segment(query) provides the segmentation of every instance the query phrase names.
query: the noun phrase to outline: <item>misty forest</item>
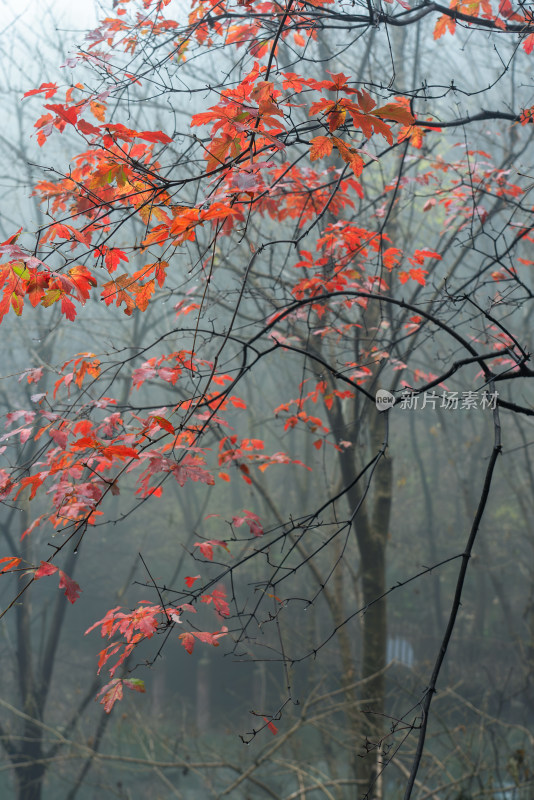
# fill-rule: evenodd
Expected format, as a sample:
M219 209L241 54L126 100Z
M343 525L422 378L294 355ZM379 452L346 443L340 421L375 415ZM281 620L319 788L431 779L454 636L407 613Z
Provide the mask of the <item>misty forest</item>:
M534 791L534 366L530 360L534 330L534 6L522 0L141 0L38 4L2 3L0 241L0 797L16 800L144 800L533 800Z

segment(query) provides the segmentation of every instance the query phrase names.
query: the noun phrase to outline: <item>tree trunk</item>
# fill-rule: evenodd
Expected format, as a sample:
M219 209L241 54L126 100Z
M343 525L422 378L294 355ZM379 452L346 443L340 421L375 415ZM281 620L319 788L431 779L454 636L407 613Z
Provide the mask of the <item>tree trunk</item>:
M210 688L210 662L208 657L203 657L198 661L197 674L197 692L196 715L196 726L199 734L207 732L210 727L210 713L211 709Z
M27 720L23 730L23 741L19 753L12 760L15 770L17 793L17 800L41 800L44 776L47 769L42 762L42 750L41 746L42 730L31 720Z
M354 521L360 556L360 569L364 609L362 632L362 659L361 678L363 682L360 698L362 712L366 715L362 725L364 753L356 753L358 784L370 800L379 800L381 796L381 740L383 733L383 716L385 712L385 677L387 634L387 605L385 599L378 600L386 591L386 549L391 506L392 476L392 463L383 456L377 465L373 478L373 500L371 513L360 509ZM370 428L372 453L381 450L385 417L376 413ZM361 501L361 487L357 484L347 493L352 513ZM349 470L354 479L354 460L345 466L345 481L350 481Z

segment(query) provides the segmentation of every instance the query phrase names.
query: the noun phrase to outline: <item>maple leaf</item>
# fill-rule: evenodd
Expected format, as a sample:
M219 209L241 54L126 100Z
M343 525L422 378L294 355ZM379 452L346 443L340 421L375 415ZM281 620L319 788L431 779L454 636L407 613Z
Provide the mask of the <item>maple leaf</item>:
M383 254L383 261L384 265L390 272L402 257L402 252L399 248L391 247L385 250Z
M188 480L204 483L212 486L215 482L213 475L202 466L203 462L200 458L187 453L180 463L176 464L172 470L172 474L179 485L183 487Z
M190 588L197 580L201 578L200 574L195 576L187 576L186 575L185 580L186 586Z
M105 113L106 107L103 103L96 101L90 101L90 107L91 111L96 118L103 123L105 122Z
M432 250L415 250L413 257L408 259L411 264L416 264L420 265L424 263L424 259L428 258L438 260L442 260L442 256L436 252Z
M226 594L224 590L220 589L216 589L212 592L201 595L201 602L208 604L214 603L213 604L218 614L223 617L227 617L230 616L230 610L229 605L226 599Z
M331 137L323 136L318 136L310 140L311 147L310 152L310 160L313 161L324 157L330 155L332 150L333 142Z
M195 641L193 634L187 632L179 635L179 637L183 646L188 654L192 654L193 652Z
M453 36L455 33L456 23L454 19L444 14L439 17L436 23L434 30L433 37L436 41L447 32L451 33Z
M161 131L144 131L136 133L136 137L141 138L147 141L157 143L167 144L172 143L173 139Z
M42 83L39 88L28 91L24 93L23 97L27 97L41 93L45 93L45 99L51 99L58 90L57 84L53 83Z
M220 631L214 633L198 631L200 632L185 632L179 635L179 639L186 650L189 654L192 654L194 649L195 639L204 643L213 645L215 647L219 646L218 639L228 634L228 627L223 626Z
M232 519L232 525L239 527L244 524L248 525L251 533L255 536L259 536L263 535L264 531L259 521L259 517L254 513L244 509L243 516L234 516Z
M68 577L63 571L59 570L60 579L59 584L60 589L65 588L65 595L70 602L74 604L79 597L81 592L81 589L78 583Z
M5 565L0 569L0 573L6 572L16 568L21 563L21 559L17 557L12 557L11 556L0 559L0 563Z
M205 157L207 161L207 173L211 172L225 164L227 155L230 150L230 155L236 156L240 153L241 145L239 139L228 134L224 134L223 136L214 138L210 146L205 153Z
M74 321L76 317L76 309L73 303L68 297L62 296L61 299L61 311L70 321Z
M360 155L352 148L347 145L343 140L338 137L331 137L337 149L343 160L351 166L356 176L360 176L363 170L364 162ZM364 197L358 183L355 187L360 195L362 197Z
M236 396L231 396L229 399L232 404L235 408L244 409L248 408L247 407L246 403L240 398Z
M70 107L59 104L50 104L43 107L53 112L65 122L74 125L76 125L79 113L79 109L75 107Z
M117 248L110 248L106 249L104 258L105 262L107 268L110 273L114 271L119 265L121 261L128 262L128 258L126 254L121 250Z
M170 235L169 225L162 224L154 227L141 243L141 252L142 252L153 244L162 244L167 241Z
M209 560L213 560L213 546L219 546L226 550L228 553L230 552L228 548L226 543L220 540L209 540L202 542L195 542L193 547L198 547L202 555Z
M403 126L399 132L397 140L399 143L408 139L409 139L411 145L417 149L421 149L425 132L424 128L418 125L412 125L410 126ZM436 199L432 198L434 204Z
M175 430L173 426L170 421L163 417L155 415L150 418L162 429L169 433L174 434Z
M410 278L418 283L423 286L426 285L426 281L425 277L428 273L428 271L415 268L417 269L410 269L409 272L404 271L400 271L398 274L399 279L402 284L406 283Z
M206 210L201 212L200 220L202 222L210 220L225 219L230 216L236 216L236 210L225 204L219 202L215 202ZM196 221L195 217L192 218Z
M101 698L100 702L104 707L105 712L109 714L113 708L114 704L123 698L123 683L121 679L114 679L103 687L97 695L95 699Z
M99 128L82 119L83 120L78 120L77 125L78 130L83 134L88 135L100 135L101 132Z
M408 272L410 272L410 277L421 285L423 286L426 284L426 280L424 276L428 274L428 270L416 269L412 269Z
M400 103L389 103L379 108L374 109L371 113L379 117L393 120L394 121L402 123L404 125L412 125L414 121L414 118L410 110Z
M34 579L36 580L42 578L42 577L51 575L57 572L58 568L48 562L41 561L39 568L37 568L34 574Z

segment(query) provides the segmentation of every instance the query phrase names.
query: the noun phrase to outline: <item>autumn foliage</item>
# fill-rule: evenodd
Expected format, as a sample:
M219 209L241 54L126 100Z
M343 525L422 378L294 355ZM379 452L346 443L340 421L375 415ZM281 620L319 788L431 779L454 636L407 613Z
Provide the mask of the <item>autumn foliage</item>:
M22 101L35 107L35 132L45 160L50 142L67 131L76 136L80 147L62 176L42 179L33 189L50 222L37 232L22 226L0 245L0 320L9 315L61 313L63 326L80 324L80 307L98 300L111 316L117 307L130 318L159 305L164 292L174 292L171 326L188 332L177 345L123 362L131 403L120 403L103 354L76 352L59 367L52 392L39 392L44 368L29 365L22 379L31 385L33 406L8 413L1 447L7 458L13 444L37 443L36 455L23 471L7 459L0 471L0 499L7 504L26 502L38 508L23 538L40 529L57 532L55 549L38 564L23 563L14 553L1 554L1 573L18 573L24 586L53 575L71 604L90 590L61 571L62 558L105 518L107 500L126 491L134 504L148 499L156 508L173 482L186 494L192 483L217 488L239 480L256 490L268 470L312 472L311 455L293 451L289 434L299 431L311 438L312 456L326 451L339 458L353 445L335 433L335 410L358 397L373 404L378 364L395 376L397 390L440 386L446 377L408 361L425 332L452 337L466 362L477 362L487 383L503 368L509 378L530 376L525 349L491 316L483 316L479 338L455 331L449 318L445 266L450 258L448 239L484 223L493 212L488 200L519 205L511 245L532 241L526 185L480 148L447 151L442 138L449 127L474 124L477 119L447 117L419 92L341 72L306 68L305 54L317 54L324 24L340 17L357 28L408 26L429 17L431 38L445 41L462 30L508 36L527 58L533 49L534 25L524 4L452 1L449 6L392 0L383 6L295 0L283 4L262 0L193 0L187 15L174 19L175 5L161 0L120 0L72 59L73 75L106 65L98 92L89 79L66 86L49 82L29 88ZM97 666L111 677L98 696L108 713L123 696L123 687L144 692L143 682L121 671L138 645L171 628L187 653L232 639L232 620L240 615L229 580L237 566L285 535L254 508L233 507L224 489L218 538L199 533L189 552L189 573L174 601L141 601L134 610L115 606L86 632L98 631L105 641ZM164 65L173 75L209 50L234 64L227 80L199 98L182 129L137 130L119 102L126 92L143 92ZM270 417L289 443L280 451L247 430L246 377L268 353L299 353L315 366L287 390ZM388 222L405 193L413 191L410 202L441 231L429 241L405 241ZM501 263L498 255L482 265L476 279L495 300L521 283L522 257ZM221 264L233 258L238 280L228 298L230 313L221 329L209 317L210 292ZM518 137L533 120L532 107L478 112L483 121L504 120ZM363 335L365 313L375 304L386 310L375 325L394 330L390 338L378 334L355 352L347 343ZM134 398L163 386L175 400L157 409ZM284 254L267 277L265 265L272 252ZM252 316L249 332L235 323L240 314ZM262 593L284 602L268 579ZM125 239L122 226L126 220L137 231ZM408 342L405 361L394 343ZM246 306L249 288L259 305ZM242 361L225 365L237 349ZM210 625L193 622L199 610ZM275 735L277 727L265 716L266 727ZM235 543L247 543L245 556ZM442 371L452 375L452 360Z

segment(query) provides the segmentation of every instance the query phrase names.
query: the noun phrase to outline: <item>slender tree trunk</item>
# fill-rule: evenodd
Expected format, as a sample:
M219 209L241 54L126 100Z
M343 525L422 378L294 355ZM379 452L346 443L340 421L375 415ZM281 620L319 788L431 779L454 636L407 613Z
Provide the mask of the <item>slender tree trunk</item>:
M197 685L196 724L197 729L199 733L204 733L208 731L210 727L211 706L210 689L210 662L208 657L202 657L198 662L196 679Z
M364 610L362 632L362 657L361 678L363 682L360 700L362 711L366 718L360 722L365 753L355 753L356 768L360 789L371 800L378 800L381 796L381 742L385 709L385 677L387 634L387 605L385 599L378 600L386 589L386 549L391 507L392 477L392 463L383 456L376 468L373 479L372 513L361 508L354 521L360 556L360 570ZM384 433L384 417L377 414L371 422L371 446L373 454L381 450ZM352 512L358 507L362 499L360 485L356 484L347 494ZM347 483L354 479L355 463L353 458L344 458L344 478Z
M43 731L31 719L23 726L23 742L20 753L12 759L15 770L17 793L17 800L41 800L44 776L46 771L45 765L41 763L42 757L41 739Z
M42 793L42 784L46 768L40 761L42 757L42 730L36 721L41 717L40 701L36 684L32 654L31 623L31 605L30 596L27 591L21 598L16 607L17 641L17 670L22 709L27 716L22 729L20 741L11 757L15 772L17 791L17 800L40 800ZM30 522L27 493L23 493L19 501L22 511L21 530L25 529ZM32 563L29 537L25 537L22 544L22 555L25 561Z

